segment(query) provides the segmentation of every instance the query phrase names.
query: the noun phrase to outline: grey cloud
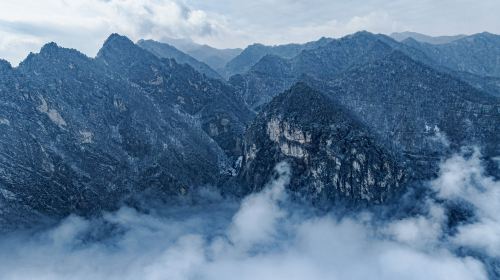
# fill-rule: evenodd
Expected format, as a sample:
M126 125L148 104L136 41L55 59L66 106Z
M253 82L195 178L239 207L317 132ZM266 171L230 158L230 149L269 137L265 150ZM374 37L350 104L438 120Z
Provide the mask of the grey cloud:
M30 52L37 51L31 45L36 42L39 49L45 42L54 41L63 46L78 49L91 56L96 54L104 39L113 32L124 34L134 40L145 38L159 39L165 37L197 37L215 36L220 33L219 29L224 28L217 19L208 17L202 10L194 9L177 0L141 0L137 1L125 0L111 0L107 1L95 0L76 0L69 2L61 0L50 0L45 3L43 12L29 5L29 1L22 0L16 1L7 0L9 5L5 5L6 9L0 11L0 34L4 34L0 40L0 57L7 59L16 64ZM11 50L14 45L23 52L22 56ZM20 7L17 11L15 7ZM31 44L26 44L27 40Z
M310 1L300 0L272 0L242 1L237 3L228 0L216 1L189 0L189 3L207 10L224 15L237 27L250 32L250 29L261 36L254 39L272 41L274 35L284 33L286 37L296 40L306 41L312 39L307 37L307 33L301 34L302 38L290 33L290 27L325 26L322 36L336 36L352 31L341 26L357 18L362 18L372 14L385 14L391 21L392 25L372 25L369 21L359 28L375 32L387 33L408 30L437 35L446 35L481 32L485 30L499 33L500 29L495 11L500 9L500 2L492 0L481 1L463 0L458 1L450 0L435 1L427 0L422 1L404 0L389 1L383 0L362 0L338 1L314 0ZM328 26L331 21L336 21L339 26Z
M242 47L255 42L274 44L311 41L323 36L337 37L363 29L374 32L387 33L408 30L436 35L464 34L486 31L500 34L500 25L496 11L500 10L500 2L493 0L477 1L467 0L453 1L369 0L334 1L322 0L263 0L249 1L211 0L106 0L76 0L72 1L54 0L44 1L43 7L47 11L40 11L26 0L4 0L8 2L0 13L0 28L10 43L5 43L6 39L0 39L0 56L16 63L24 57L29 51L33 51L32 42L36 40L39 46L48 41L55 41L64 46L79 49L92 56L96 53L106 36L113 32L124 34L135 40L144 38L161 40L166 37L184 38L219 47ZM20 50L15 52L6 48L14 45ZM21 49L25 54L20 58ZM31 44L23 44L29 40Z
M46 25L42 25L38 23L19 21L12 21L4 20L0 19L0 30L8 32L12 32L16 34L24 34L34 36L39 36L58 35L56 36L65 35L69 35L68 30L62 26Z

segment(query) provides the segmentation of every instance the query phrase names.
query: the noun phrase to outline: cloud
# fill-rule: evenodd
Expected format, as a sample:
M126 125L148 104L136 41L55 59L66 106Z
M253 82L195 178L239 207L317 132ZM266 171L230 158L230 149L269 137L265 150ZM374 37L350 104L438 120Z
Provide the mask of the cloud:
M117 32L137 40L142 38L161 40L166 37L191 39L199 43L209 44L218 47L244 47L250 43L280 44L315 40L323 36L338 37L361 30L366 30L378 33L388 33L408 30L426 33L430 35L446 35L487 31L500 33L500 25L496 11L500 10L500 3L495 0L474 1L470 0L415 1L411 0L363 0L341 1L315 0L266 0L244 1L222 0L52 0L39 1L19 0L3 0L0 12L0 56L16 64L24 58L29 51L36 52L45 42L54 41L63 46L78 49L90 56L95 55L102 43L109 34Z
M0 59L5 59L14 64L18 64L22 58L24 58L29 50L33 51L39 48L42 43L40 39L35 37L29 36L17 35L5 32L0 29Z
M268 241L273 239L276 235L276 225L279 220L285 217L286 213L279 207L278 202L282 202L286 199L285 186L289 183L291 171L289 165L285 162L276 165L276 170L278 178L270 183L262 192L255 194L251 194L242 201L239 211L234 215L230 232L229 237L232 242L248 248L256 244L264 244Z
M316 40L317 38L324 37L340 37L363 30L377 33L381 32L390 33L400 30L405 30L404 24L391 17L386 11L374 11L365 15L359 16L355 16L345 21L333 20L312 24L305 23L299 26L293 26L288 28L288 32L283 33L285 37L282 38L278 37L268 38L271 40L281 39L284 41L295 41L299 42Z
M392 237L399 242L420 248L424 248L438 244L443 231L443 225L446 221L446 217L444 209L439 205L437 205L433 202L427 201L427 216L419 215L400 220L393 221L386 226L384 233Z
M470 247L484 252L492 257L500 257L500 182L491 177L485 175L486 173L481 163L481 154L478 148L470 150L464 150L465 155L456 155L447 160L442 164L439 178L432 183L433 189L438 192L438 198L449 200L455 200L467 202L474 207L476 217L473 223L462 225L457 228L457 234L452 237L452 241L456 244L460 246Z
M263 43L272 44L291 42L302 42L316 39L322 36L340 36L360 30L367 30L380 33L389 33L397 31L413 31L436 35L467 34L481 32L485 30L492 32L500 32L498 17L494 11L500 9L500 2L493 0L478 1L466 0L443 0L439 1L429 0L416 1L412 0L362 0L340 1L316 0L266 0L244 1L218 0L188 0L192 6L200 7L210 14L216 14L224 16L234 29L243 30L243 34L250 34L252 40Z
M204 203L200 200L195 204L178 204L152 209L145 213L126 207L93 219L70 216L53 228L38 232L5 236L0 239L0 274L3 279L232 279L349 279L487 279L493 275L498 254L498 219L493 215L500 205L500 200L495 197L499 188L498 181L486 176L481 166L480 153L476 151L454 156L442 163L440 176L428 184L433 193L422 202L420 214L403 218L383 217L376 212L362 212L343 217L331 213L319 215L307 208L296 204L288 199L286 188L291 171L285 162L277 166L275 178L261 192L250 195L239 204L210 194L209 202ZM473 206L475 218L461 222L454 231L450 230L447 203L458 200Z
M135 40L142 38L153 38L159 40L166 37L196 37L215 36L224 29L224 25L215 19L208 17L204 11L190 8L180 1L174 0L76 0L72 1L52 0L34 3L26 0L5 0L0 11L0 31L5 35L0 44L0 52L2 56L16 64L30 51L35 52L45 43L51 41L56 41L64 46L78 49L91 56L95 54L106 37L113 32L124 34ZM25 51L23 55L10 51L16 45L21 47Z

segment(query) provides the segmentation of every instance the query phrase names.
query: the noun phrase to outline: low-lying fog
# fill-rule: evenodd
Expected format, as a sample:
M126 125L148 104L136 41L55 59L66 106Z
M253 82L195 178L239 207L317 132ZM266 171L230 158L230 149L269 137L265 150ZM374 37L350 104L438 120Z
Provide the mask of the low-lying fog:
M416 215L396 218L397 207L382 215L368 212L358 213L340 218L335 213L318 215L291 202L286 191L290 170L286 162L275 167L280 176L260 192L246 197L241 203L225 200L209 190L205 190L206 202L195 205L190 204L151 209L146 215L128 207L90 220L75 216L68 217L55 227L35 234L12 234L0 240L0 278L6 280L17 279L274 279L488 279L500 274L500 182L484 175L479 152L459 154L443 161L439 178L422 186L430 191ZM450 205L460 205L461 213L470 218L453 226Z

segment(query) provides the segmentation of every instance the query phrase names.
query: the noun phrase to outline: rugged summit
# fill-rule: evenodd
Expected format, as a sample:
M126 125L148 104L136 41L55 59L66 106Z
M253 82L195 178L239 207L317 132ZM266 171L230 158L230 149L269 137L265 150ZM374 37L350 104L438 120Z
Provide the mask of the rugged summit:
M332 202L353 204L374 203L381 203L396 195L406 178L404 169L395 157L372 137L370 131L347 110L325 95L312 89L303 83L298 83L289 90L279 95L263 108L247 132L245 139L245 151L239 180L252 191L260 189L271 175L274 165L285 160L291 164L293 173L290 187L293 191L320 205L331 206Z
M11 70L12 67L10 63L9 62L2 59L0 59L0 71L3 73L8 71Z
M246 106L243 100L234 93L234 89L221 81L208 78L187 65L179 65L173 60L158 58L134 44L126 37L116 35L110 37L96 57L97 62L112 68L115 73L138 85L150 94L159 107L173 107L198 121L205 132L216 141L229 156L239 156L240 150L241 138L247 123L255 116Z

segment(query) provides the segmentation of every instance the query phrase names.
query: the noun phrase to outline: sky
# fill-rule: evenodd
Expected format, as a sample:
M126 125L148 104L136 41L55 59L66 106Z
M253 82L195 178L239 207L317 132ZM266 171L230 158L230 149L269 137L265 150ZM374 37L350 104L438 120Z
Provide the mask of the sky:
M96 54L106 37L115 32L128 36L133 40L146 39L161 40L167 37L190 39L198 43L204 43L220 48L244 47L250 43L278 44L316 40L321 37L338 37L361 30L387 34L402 31L412 31L435 35L471 34L485 31L500 34L500 1L496 0L330 0L260 0L246 1L224 0L47 0L41 1L19 0L2 0L0 4L0 56L15 65L25 58L29 52L37 52L43 44L53 41L64 47L75 48L92 57Z

